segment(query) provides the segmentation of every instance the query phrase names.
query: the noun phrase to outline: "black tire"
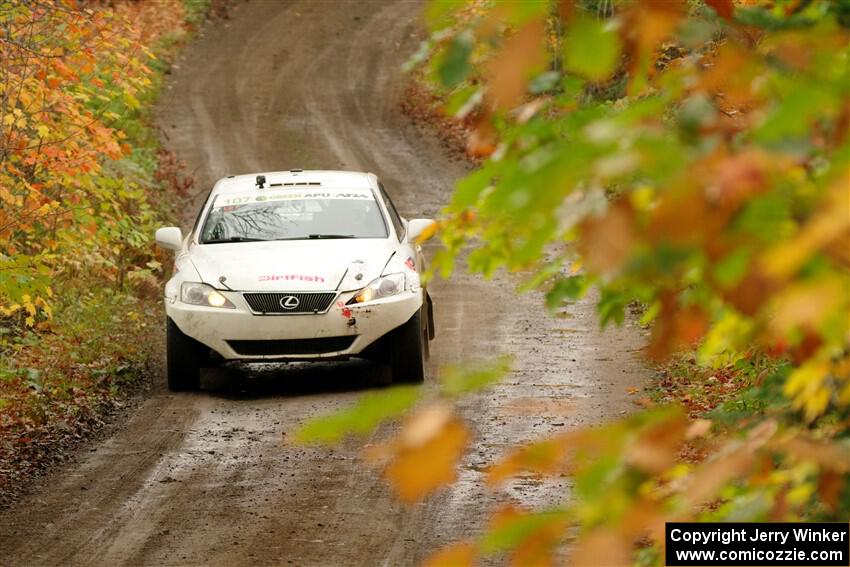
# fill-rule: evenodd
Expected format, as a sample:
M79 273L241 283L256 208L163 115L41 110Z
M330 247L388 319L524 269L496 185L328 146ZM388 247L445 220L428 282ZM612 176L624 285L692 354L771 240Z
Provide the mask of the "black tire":
M422 383L425 379L425 370L427 331L421 310L415 313L409 321L394 331L390 343L390 364L393 383Z
M430 295L426 293L426 299L428 319L428 336L429 340L433 340L435 338L436 330L434 316L433 302L430 297Z
M166 331L167 339L166 351L167 367L167 380L169 391L191 391L200 389L200 372L203 360L205 359L203 346L192 338L184 334L170 318L168 318Z

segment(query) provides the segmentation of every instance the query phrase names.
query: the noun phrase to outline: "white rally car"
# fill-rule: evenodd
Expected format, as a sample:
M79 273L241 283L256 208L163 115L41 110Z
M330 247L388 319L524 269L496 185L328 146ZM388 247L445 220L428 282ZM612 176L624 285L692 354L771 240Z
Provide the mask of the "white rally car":
M185 238L177 226L158 229L155 242L176 252L174 275L164 287L167 322L167 373L170 390L198 389L201 367L224 361L278 361L344 359L355 356L375 359L389 364L394 382L422 382L429 341L434 337L433 305L419 278L425 264L418 241L433 233L433 220L401 218L375 174L334 171L295 170L231 176L216 182L191 231Z

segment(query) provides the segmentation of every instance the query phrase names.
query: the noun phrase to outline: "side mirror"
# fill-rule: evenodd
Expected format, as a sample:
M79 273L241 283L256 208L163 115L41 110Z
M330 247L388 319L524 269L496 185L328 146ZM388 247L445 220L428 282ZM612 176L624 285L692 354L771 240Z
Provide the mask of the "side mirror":
M407 229L407 241L414 243L420 243L425 241L432 237L436 232L437 224L434 220L428 219L413 219L408 222Z
M164 227L157 230L155 234L155 241L160 247L171 250L181 250L183 238L181 229L178 227Z

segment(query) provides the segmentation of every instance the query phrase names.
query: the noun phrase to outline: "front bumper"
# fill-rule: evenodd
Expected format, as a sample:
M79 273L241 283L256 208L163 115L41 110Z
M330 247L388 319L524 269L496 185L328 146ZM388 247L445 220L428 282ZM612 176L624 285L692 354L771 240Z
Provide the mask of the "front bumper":
M329 310L322 314L280 314L258 315L253 313L240 292L219 291L235 305L236 309L205 307L165 299L166 312L181 331L214 351L226 360L317 360L329 358L343 358L357 355L377 340L406 322L421 308L424 293L420 289L415 291L406 290L397 295L357 305L345 305L357 292L340 293L332 303ZM293 341L287 344L286 354L269 354L262 342L269 344L276 341ZM335 350L316 352L316 345L324 345ZM303 346L305 352L297 352Z

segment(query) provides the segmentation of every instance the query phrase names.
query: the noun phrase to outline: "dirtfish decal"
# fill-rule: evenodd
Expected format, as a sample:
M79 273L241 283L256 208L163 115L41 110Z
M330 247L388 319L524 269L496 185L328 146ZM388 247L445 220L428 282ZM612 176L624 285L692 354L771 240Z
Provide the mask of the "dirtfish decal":
M292 274L283 274L279 275L263 275L259 276L259 282L276 281L300 281L324 283L325 279L319 276L315 276Z

